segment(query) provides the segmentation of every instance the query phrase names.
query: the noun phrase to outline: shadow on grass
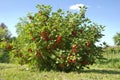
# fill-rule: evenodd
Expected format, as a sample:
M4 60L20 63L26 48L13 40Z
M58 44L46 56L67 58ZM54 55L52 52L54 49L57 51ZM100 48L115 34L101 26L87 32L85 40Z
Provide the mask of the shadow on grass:
M120 74L120 69L119 71L115 70L98 70L95 69L91 70L83 70L79 73L94 73L107 74Z

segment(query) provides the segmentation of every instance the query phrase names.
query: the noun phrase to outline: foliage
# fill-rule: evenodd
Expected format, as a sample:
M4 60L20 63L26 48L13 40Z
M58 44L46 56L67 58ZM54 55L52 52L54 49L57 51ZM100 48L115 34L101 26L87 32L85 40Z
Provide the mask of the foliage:
M96 62L94 61L97 59L101 59L102 57L102 47L100 46L96 46L95 43L98 42L99 42L99 40L103 35L101 32L103 31L103 27L102 25L98 25L94 23L93 23L87 18L85 16L86 7L85 6L80 8L80 12L76 13L73 13L69 11L65 12L67 13L64 12L60 9L55 12L51 12L51 6L39 5L37 6L38 10L39 11L34 14L27 14L29 15L25 18L21 18L19 23L18 23L16 27L17 27L18 37L16 41L14 42L14 46L15 48L11 53L12 56L17 58L17 61L21 64L30 64L30 68L31 67L34 69L45 70L49 70L53 69L57 70L70 71L79 70L85 67L87 67L87 65L91 65Z
M6 25L3 23L1 23L0 26L0 62L9 62L9 57L10 59L9 55L9 51L12 50L12 46L10 45L12 40L11 35L11 34L8 29Z
M115 47L110 47L104 48L104 53L103 54L105 59L106 57L106 60L96 61L98 62L94 65L97 65L97 67L102 68L113 68L120 69L120 63L119 65L120 61L120 46L113 46Z
M10 38L11 34L7 28L7 26L3 23L1 23L0 26L0 41L1 43L2 39L10 40Z
M0 51L0 62L5 63L9 63L10 61L10 52L11 52L13 48L12 43L5 40L1 42L0 47L1 48Z
M114 41L114 42L116 45L120 45L120 33L118 33L113 37Z

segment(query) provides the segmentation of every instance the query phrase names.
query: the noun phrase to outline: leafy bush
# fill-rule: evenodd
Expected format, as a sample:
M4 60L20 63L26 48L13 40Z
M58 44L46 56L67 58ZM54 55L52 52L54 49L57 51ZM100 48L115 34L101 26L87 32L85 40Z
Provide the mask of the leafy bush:
M9 63L10 61L10 56L9 52L12 50L12 46L11 45L9 41L8 43L5 39L4 41L0 42L0 63Z
M50 69L57 70L70 71L79 70L87 66L87 65L91 65L96 62L94 61L97 59L101 59L102 57L102 47L100 46L96 46L95 43L98 42L99 42L99 40L103 35L101 32L103 31L103 27L102 25L98 25L94 23L93 23L87 18L85 16L86 7L85 6L80 8L80 12L76 13L71 13L73 12L68 11L65 13L60 9L59 9L55 12L51 12L51 6L39 5L37 7L39 11L34 14L27 14L29 15L25 18L21 18L19 23L18 23L16 27L17 27L18 37L15 43L14 44L15 49L11 52L11 54L13 57L17 57L19 63L22 64L29 64L31 68L35 69L44 70L52 70Z

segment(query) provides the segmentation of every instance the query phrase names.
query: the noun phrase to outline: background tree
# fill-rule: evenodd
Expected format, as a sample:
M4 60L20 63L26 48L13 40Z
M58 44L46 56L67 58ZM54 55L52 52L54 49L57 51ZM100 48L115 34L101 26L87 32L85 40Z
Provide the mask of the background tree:
M10 40L11 36L11 34L7 27L4 23L1 23L0 26L0 41L3 41L1 40L6 39L8 42Z
M1 23L0 26L0 62L9 62L9 50L13 49L12 48L11 44L10 46L12 40L10 31L8 30L7 26L3 23Z
M120 33L115 33L117 34L113 37L115 45L120 45Z

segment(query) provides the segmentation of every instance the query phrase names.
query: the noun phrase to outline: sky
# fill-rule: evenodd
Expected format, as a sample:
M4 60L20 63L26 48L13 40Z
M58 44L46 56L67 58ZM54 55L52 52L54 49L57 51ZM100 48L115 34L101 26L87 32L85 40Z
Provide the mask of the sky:
M119 11L120 5L120 0L1 0L0 3L0 23L2 23L2 22L6 24L9 30L12 34L12 36L17 36L16 31L15 25L18 23L20 17L24 17L26 16L28 12L37 12L37 10L35 6L38 4L50 5L52 6L52 10L55 11L60 8L64 11L70 10L71 12L78 11L78 6L82 6L84 5L88 7L86 14L86 16L94 22L99 24L102 25L106 26L105 29L106 30L102 33L105 35L101 40L101 42L105 42L104 41L108 44L112 46L114 45L113 36L118 32L120 32L120 27L119 29L120 23L120 9Z

